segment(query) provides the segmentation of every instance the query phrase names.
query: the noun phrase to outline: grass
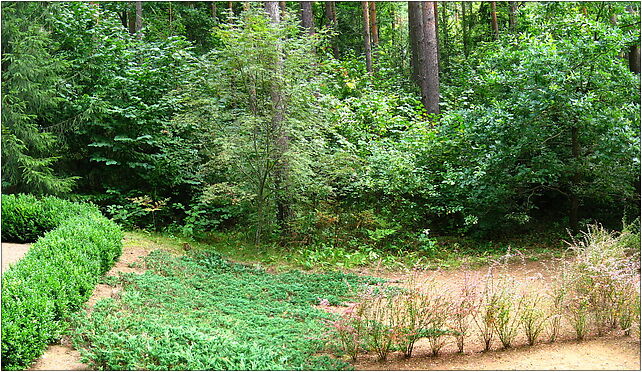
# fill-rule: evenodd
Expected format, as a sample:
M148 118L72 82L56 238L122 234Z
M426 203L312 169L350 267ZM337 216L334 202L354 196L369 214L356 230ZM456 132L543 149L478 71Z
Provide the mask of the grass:
M191 257L177 257L162 250L153 251L145 262L149 270L143 275L126 274L115 280L124 287L119 297L101 300L90 314L81 314L75 318L74 345L92 368L118 370L223 370L257 370L342 369L350 366L342 361L318 355L325 345L326 321L332 316L312 306L324 299L336 305L351 297L362 286L377 283L377 280L338 273L308 274L296 270L273 275L262 269L228 262L215 253L197 253ZM170 251L183 249L183 243L175 239L152 235L149 240ZM127 236L132 241L145 241L145 237L138 232Z
M256 245L247 241L242 233L234 232L217 232L210 234L206 240L200 242L195 240L156 233L142 232L149 239L160 245L181 252L185 243L196 251L216 252L236 262L250 264L265 265L278 270L302 269L315 271L352 269L360 267L377 267L393 270L412 268L435 269L454 269L464 266L472 268L483 266L506 255L508 251L519 251L528 259L534 261L562 256L566 246L563 234L539 233L492 241L484 241L452 236L441 236L436 238L436 246L430 253L411 248L379 249L365 245L351 247L320 244L304 246L285 247L274 244Z

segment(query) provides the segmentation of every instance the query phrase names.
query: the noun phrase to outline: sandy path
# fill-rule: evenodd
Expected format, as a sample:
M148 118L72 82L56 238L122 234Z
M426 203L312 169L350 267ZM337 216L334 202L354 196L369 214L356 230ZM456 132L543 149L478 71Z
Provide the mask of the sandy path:
M43 355L34 363L30 370L90 370L88 365L80 362L81 357L79 352L72 348L68 339L63 338L59 344L54 345L50 345ZM105 275L114 276L120 273L129 273L133 272L141 274L145 271L143 260L151 251L157 248L151 245L149 241L134 240L126 235L123 242L123 251L121 256L112 268ZM121 288L110 286L106 284L98 284L86 304L86 307L90 310L99 299L117 295Z
M22 258L26 253L28 251L31 244L22 244L2 242L1 245L2 260L2 264L1 271L3 272L8 269L10 265L16 262Z

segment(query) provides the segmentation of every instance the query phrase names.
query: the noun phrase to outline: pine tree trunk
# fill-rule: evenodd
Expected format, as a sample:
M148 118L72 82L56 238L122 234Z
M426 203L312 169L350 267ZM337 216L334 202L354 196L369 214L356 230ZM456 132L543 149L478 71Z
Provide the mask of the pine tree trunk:
M279 7L281 14L281 18L284 18L287 10L286 6L286 2L284 1L279 1Z
M337 25L336 10L334 1L326 1L324 4L325 15L326 21L326 25L331 29L336 32L337 30ZM338 59L339 57L339 50L338 45L336 41L336 36L332 36L331 45L334 57Z
M423 1L421 7L423 30L423 39L421 45L421 56L420 60L422 73L421 72L422 101L426 110L430 114L439 114L439 78L438 55L438 43L435 25L436 15L434 12L434 6L433 2Z
M440 48L441 48L439 41L439 18L438 5L436 1L433 2L433 9L435 20L435 31L437 42L437 47L438 65L439 71L442 71L441 60L441 52Z
M299 4L301 4L301 11L302 25L307 31L309 35L313 35L315 33L314 26L312 3L311 1L303 1Z
M138 38L142 38L142 1L136 1L136 7L135 28L135 32Z
M461 2L461 9L462 17L461 21L462 29L462 37L463 49L465 57L467 57L469 53L469 48L468 37L469 33L468 26L468 19L466 9L466 4L465 2Z
M442 28L443 42L443 47L440 51L440 59L442 63L442 71L447 70L449 65L449 50L450 52L449 43L450 41L448 32L449 28L448 23L448 16L449 16L448 12L447 3L441 3L441 14L442 18L440 24L442 25L441 30Z
M408 3L409 35L411 51L411 65L412 69L411 78L417 84L421 86L421 66L419 59L421 48L420 44L421 44L423 37L423 31L421 9L421 3L414 1L409 1Z
M366 65L367 72L371 73L373 72L372 63L372 57L371 38L370 31L369 10L368 1L362 1L363 26L364 38L364 46Z
M128 25L129 34L134 35L136 34L136 14L135 10L136 6L134 2L130 2L129 4Z
M510 30L511 32L515 32L516 26L516 21L517 3L514 1L510 1L509 4L510 11L509 12L509 24Z
M495 1L491 1L491 24L493 32L493 39L498 41L499 37L499 31L497 19L496 7L496 3Z
M377 19L376 2L374 1L369 1L369 15L370 27L371 41L374 46L378 46L379 42L379 32L377 23Z
M217 22L217 6L216 1L210 1L210 3L211 17L215 20L213 21Z
M631 46L628 54L629 62L629 67L630 71L636 73L636 74L640 74L641 70L640 69L640 56L641 58L640 49L640 45L633 45L635 46Z

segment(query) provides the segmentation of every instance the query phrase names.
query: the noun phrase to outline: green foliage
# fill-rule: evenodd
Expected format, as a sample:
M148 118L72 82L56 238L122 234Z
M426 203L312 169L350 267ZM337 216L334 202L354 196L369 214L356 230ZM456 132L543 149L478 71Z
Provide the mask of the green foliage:
M148 272L142 275L123 277L124 287L119 298L100 301L89 316L81 315L76 318L77 327L74 344L93 368L114 370L127 369L231 370L336 369L348 367L344 362L314 355L323 347L323 322L329 315L311 306L323 299L337 305L360 286L373 281L339 273L319 274L308 274L297 272L270 274L262 269L230 263L215 254L202 254L192 258L175 258L161 251L155 251L147 259Z
M317 33L311 37L300 28L299 4L290 3L281 23L272 25L259 3L247 10L237 2L232 13L220 3L212 16L212 3L144 3L142 36L130 35L128 22L134 17L134 4L61 2L47 5L3 3L3 186L10 192L57 193L71 190L74 175L80 177L73 187L125 226L168 230L203 239L210 231L241 227L270 242L297 246L313 244L314 254L326 255L324 246L341 247L343 253L420 249L433 255L437 247L420 233L429 228L435 236L461 234L480 236L516 235L535 230L543 223L574 224L575 216L567 213L576 202L579 219L600 221L613 228L621 219L639 216L639 77L630 72L623 53L639 43L639 5L634 3L529 2L516 4L514 24L510 22L508 3L497 3L500 38L494 41L490 25L490 3L439 3L441 117L426 117L410 74L406 2L377 3L380 43L374 48L375 72L365 73L360 3L336 3L338 24L332 34L321 26L328 24L321 4L313 5ZM357 224L364 212L378 222L368 227ZM165 204L154 210L133 201L143 199ZM338 44L341 59L329 56L329 41Z
M3 368L13 370L27 368L45 349L48 344L55 341L66 328L68 319L90 296L100 276L109 269L121 252L122 246L122 232L116 224L103 217L94 206L77 204L50 197L41 200L25 195L3 195L2 207L3 223L3 240L7 237L30 239L44 233L46 229L52 229L34 243L24 257L3 274L2 279L2 350ZM23 236L20 231L27 232Z
M93 216L100 216L100 212L94 205L74 203L54 197L38 197L26 194L2 195L2 240L13 242L34 242L46 233L61 225L68 219L82 215Z
M56 138L48 129L58 120L50 114L62 101L59 92L62 82L61 73L65 65L63 59L52 53L50 33L38 22L41 17L49 21L48 7L33 3L7 3L2 5L2 152L2 188L14 192L29 192L41 194L55 194L69 192L76 178L70 177L61 177L55 173L53 167L59 157L52 155L56 152Z

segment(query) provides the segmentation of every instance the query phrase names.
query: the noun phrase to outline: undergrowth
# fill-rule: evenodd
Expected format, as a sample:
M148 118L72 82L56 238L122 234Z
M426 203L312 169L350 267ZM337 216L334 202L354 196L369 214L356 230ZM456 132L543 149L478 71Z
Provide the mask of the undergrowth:
M98 369L120 370L256 370L343 369L349 367L345 362L317 355L324 347L322 336L326 328L324 324L332 316L312 306L321 303L339 304L369 284L375 284L378 280L337 273L310 274L294 271L278 274L271 274L260 268L231 263L212 253L199 253L192 257L177 258L163 251L154 251L147 259L148 271L142 275L124 275L120 279L124 288L119 297L100 301L90 315L81 314L75 319L74 345L81 353L85 362Z

